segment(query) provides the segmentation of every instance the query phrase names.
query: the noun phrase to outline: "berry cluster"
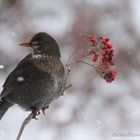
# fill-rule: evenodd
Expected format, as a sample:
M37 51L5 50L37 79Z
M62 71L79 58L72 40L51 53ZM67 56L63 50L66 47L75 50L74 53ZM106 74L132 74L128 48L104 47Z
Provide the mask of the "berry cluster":
M114 65L114 53L113 49L112 44L109 43L110 39L109 38L97 37L94 35L90 35L88 39L89 39L90 44L90 48L89 53L92 57L92 60L95 65L95 67L97 71L106 81L107 82L111 82L116 78L116 74L117 74L115 71L111 70L111 66Z

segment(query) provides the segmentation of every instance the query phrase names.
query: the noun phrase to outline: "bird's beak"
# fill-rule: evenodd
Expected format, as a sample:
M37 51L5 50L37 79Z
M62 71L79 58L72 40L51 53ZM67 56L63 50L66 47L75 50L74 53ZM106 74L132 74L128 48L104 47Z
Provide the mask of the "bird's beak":
M31 47L31 43L24 43L20 44L20 46L25 47Z

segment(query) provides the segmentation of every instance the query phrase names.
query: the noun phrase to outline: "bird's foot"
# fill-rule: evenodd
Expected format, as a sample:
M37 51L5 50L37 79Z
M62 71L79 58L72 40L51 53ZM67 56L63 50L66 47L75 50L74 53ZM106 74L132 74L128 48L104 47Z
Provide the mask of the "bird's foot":
M33 107L30 109L32 110L33 118L34 119L38 120L37 116L40 114L40 111L37 109Z
M45 110L49 108L49 105L43 108L42 107L42 112L45 116Z

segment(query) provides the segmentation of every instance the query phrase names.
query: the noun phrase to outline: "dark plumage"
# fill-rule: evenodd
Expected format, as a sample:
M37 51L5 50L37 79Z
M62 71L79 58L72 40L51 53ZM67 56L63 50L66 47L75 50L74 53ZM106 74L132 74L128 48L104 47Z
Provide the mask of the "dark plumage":
M39 110L43 110L47 108L48 106L52 101L60 96L63 87L64 79L64 69L63 65L60 60L60 52L58 46L56 42L52 37L45 33L38 33L33 37L29 43L25 43L21 44L21 46L32 47L34 52L30 54L25 57L10 74L7 78L3 86L3 91L1 92L0 99L1 97L0 106L0 119L2 118L5 113L8 109L10 107L15 104L17 104L26 109L26 110L30 110L34 109Z

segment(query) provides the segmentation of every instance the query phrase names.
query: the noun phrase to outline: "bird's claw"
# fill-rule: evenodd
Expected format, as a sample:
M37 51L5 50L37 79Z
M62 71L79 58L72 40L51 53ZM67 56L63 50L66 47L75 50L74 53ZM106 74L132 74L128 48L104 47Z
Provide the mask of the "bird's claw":
M45 110L47 110L43 108L42 111L42 112L45 116Z
M43 108L42 107L42 112L45 116L45 110L49 108L49 104L47 107Z
M32 118L36 120L38 120L37 116L40 114L40 111L35 108L30 109L32 110L33 117Z

